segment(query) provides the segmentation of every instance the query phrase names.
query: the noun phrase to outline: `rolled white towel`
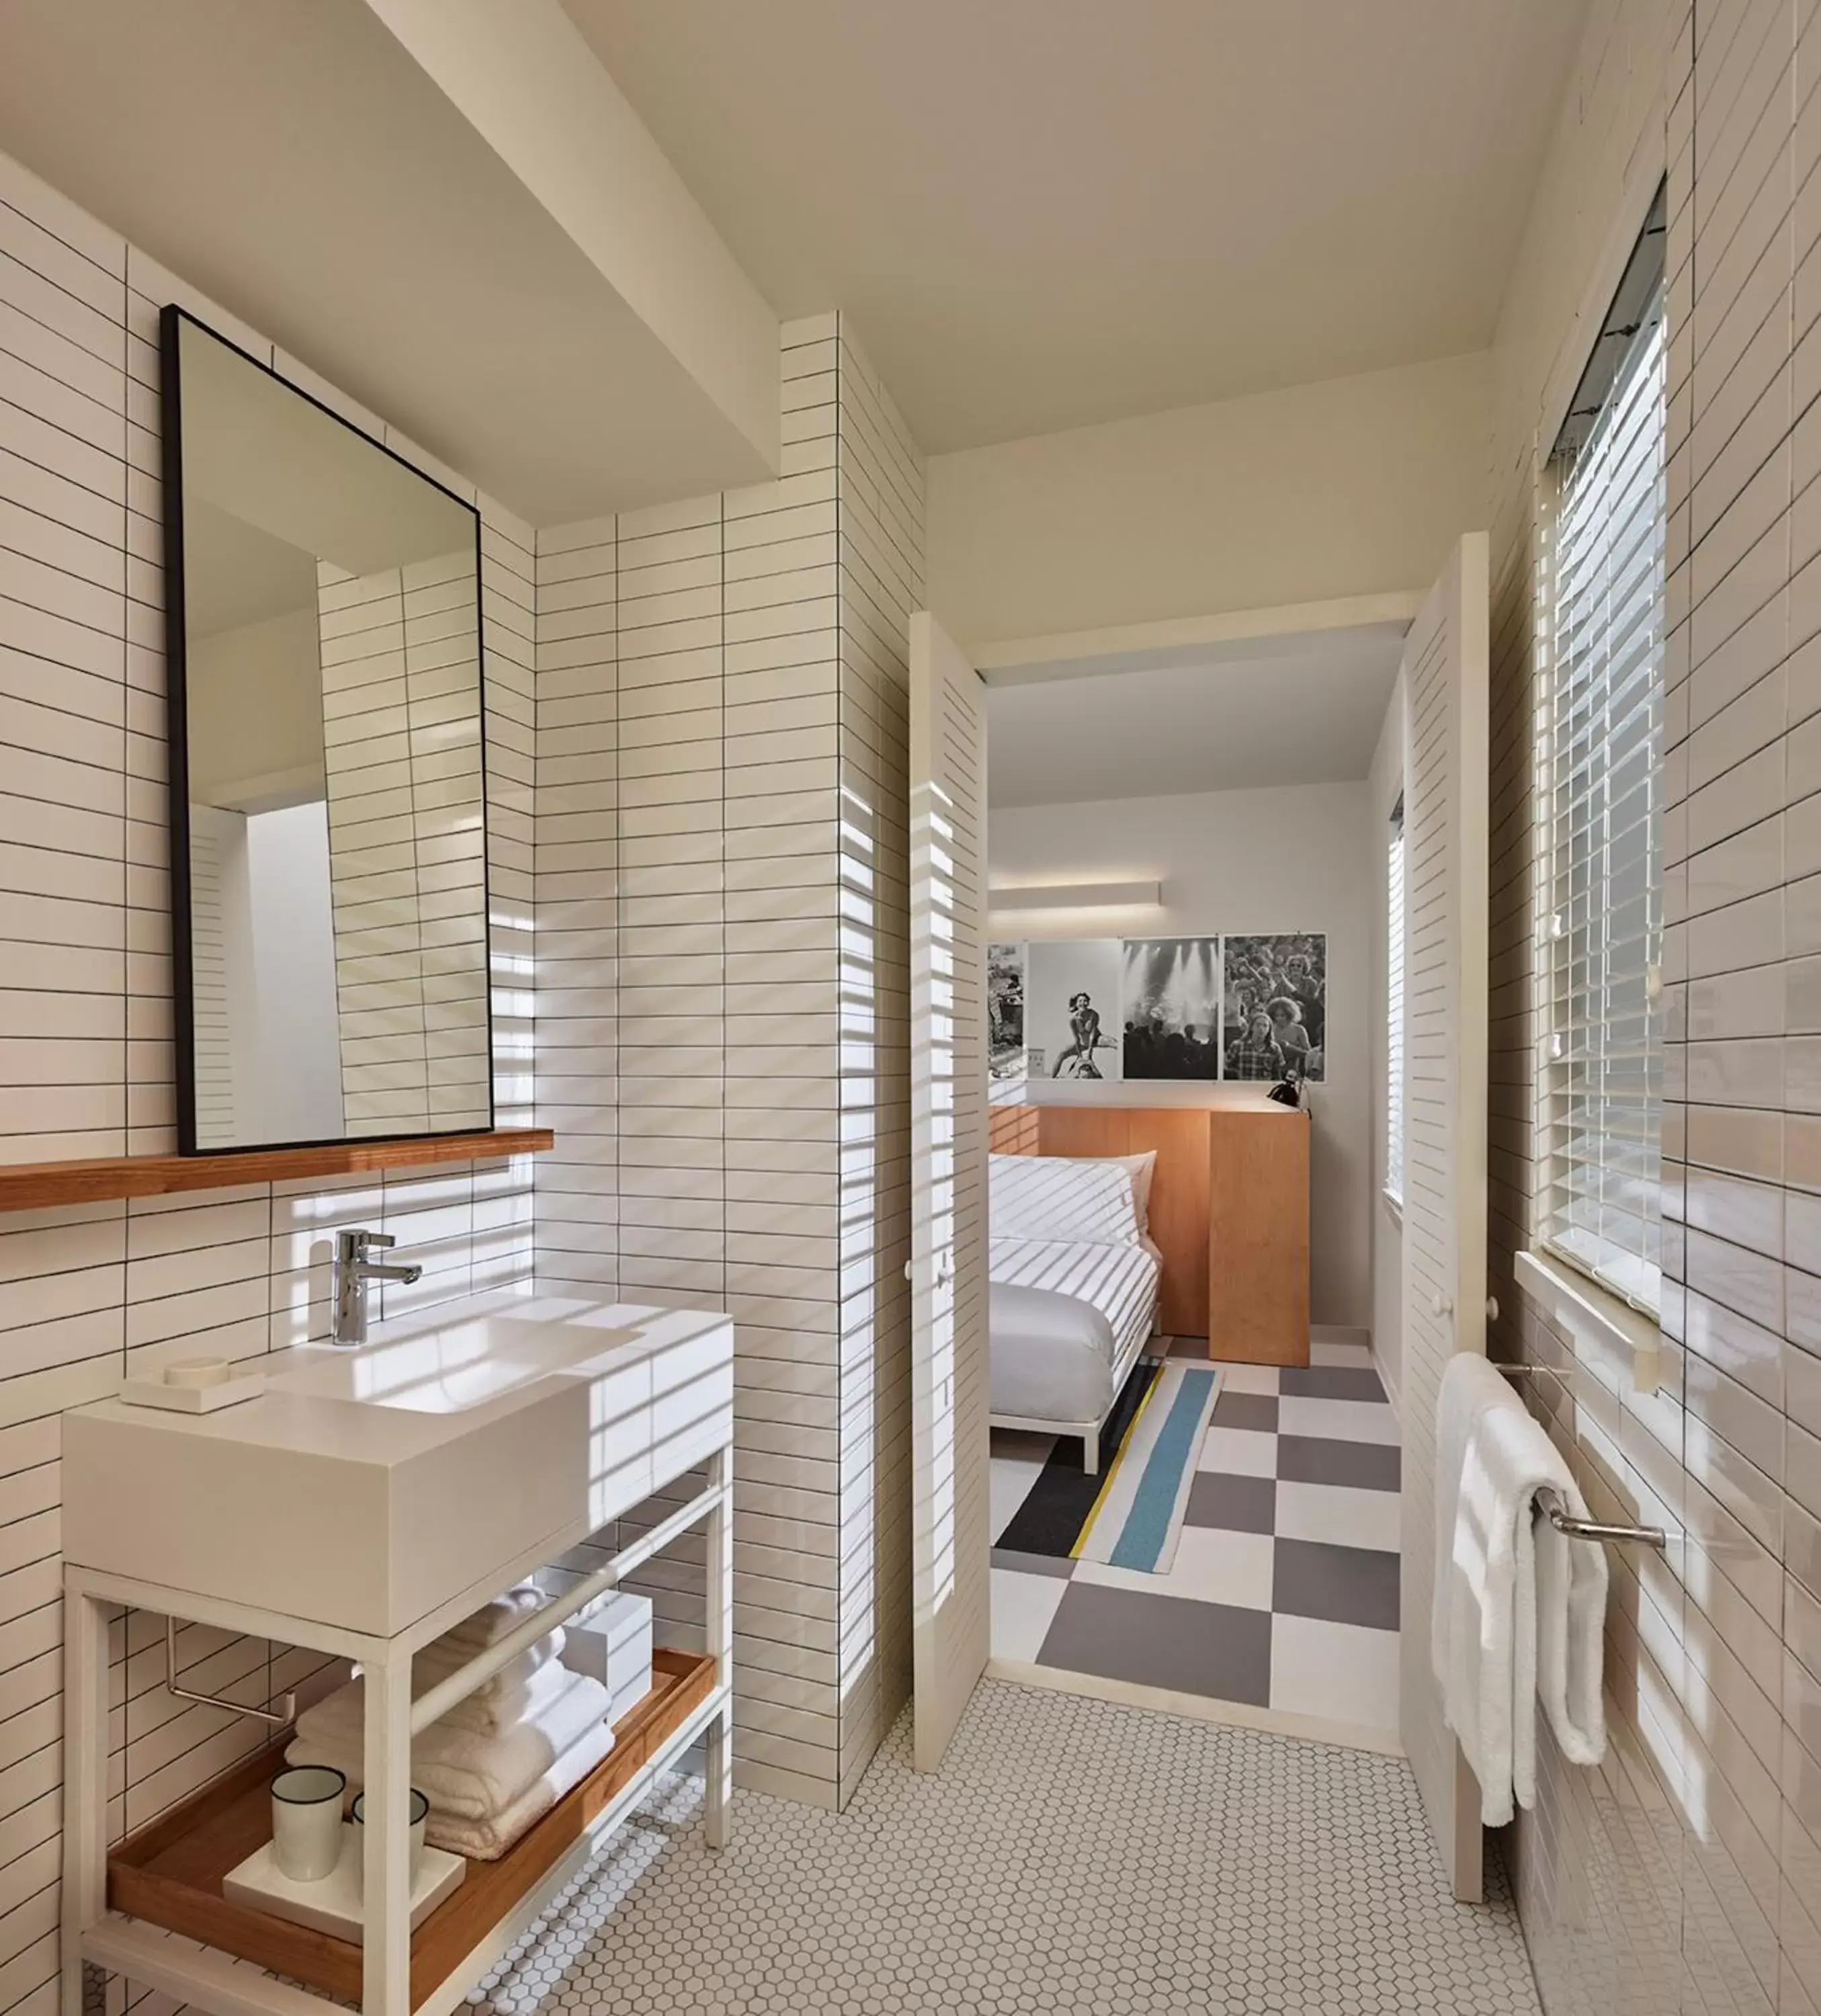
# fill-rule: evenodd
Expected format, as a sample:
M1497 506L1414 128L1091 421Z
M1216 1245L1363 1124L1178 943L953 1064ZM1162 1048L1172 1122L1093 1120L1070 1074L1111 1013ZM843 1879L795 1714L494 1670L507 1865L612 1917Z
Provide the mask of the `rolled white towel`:
M435 1847L472 1859L492 1861L508 1852L524 1834L601 1762L613 1748L612 1732L603 1725L583 1736L552 1762L549 1768L509 1806L488 1819L472 1820L440 1813L433 1808L426 1825L426 1840Z
M470 1701L498 1705L504 1710L513 1696L522 1696L538 1675L559 1659L566 1637L560 1627L516 1657L467 1697ZM451 1648L441 1639L419 1652L413 1661L412 1693L418 1696L467 1665L482 1647Z
M603 1728L610 1749L610 1697L598 1681L565 1672L567 1683L538 1718L491 1735L437 1722L419 1733L412 1742L412 1782L428 1795L434 1815L485 1820L507 1809L594 1725ZM354 1790L364 1784L362 1742L337 1719L320 1741L305 1732L301 1719L297 1737L286 1749L286 1760L293 1766L325 1765L344 1772ZM361 1692L352 1726L359 1728L365 1710L362 1683L357 1679L340 1692Z
M514 1586L444 1633L434 1644L464 1649L471 1654L497 1641L549 1600L535 1586L529 1583Z

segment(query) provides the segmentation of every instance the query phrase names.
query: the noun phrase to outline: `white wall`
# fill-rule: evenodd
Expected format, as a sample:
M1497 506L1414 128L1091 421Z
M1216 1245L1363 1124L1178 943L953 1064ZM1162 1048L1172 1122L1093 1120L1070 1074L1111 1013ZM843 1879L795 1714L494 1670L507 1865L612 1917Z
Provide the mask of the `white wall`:
M736 1777L744 1786L833 1807L848 1798L909 1689L909 1539L907 670L908 614L921 602L922 467L913 444L841 317L830 314L785 326L781 357L786 465L780 481L538 534L538 1114L558 1138L536 1170L538 1279L556 1291L725 1309L736 1319ZM651 1571L663 1641L684 1643L700 1619L698 1577L674 1556Z
M244 823L254 967L257 1111L254 1138L261 1141L322 1140L340 1136L344 1124L342 1060L329 887L330 862L326 802L322 799L252 815Z
M7 529L0 581L0 1163L175 1151L161 574L157 307L178 299L284 373L290 359L0 155L0 513ZM384 1228L426 1269L416 1287L387 1287L388 1314L530 1276L530 1179L524 1166L488 1162L318 1186L296 1182L0 1217L0 1491L6 1505L0 1604L0 2009L45 2016L56 2006L59 1833L60 1412L112 1393L122 1376L196 1348L243 1359L328 1331L329 1247L338 1226ZM488 829L501 1012L495 1024L502 1125L516 1125L531 1023L509 974L529 969L531 902L531 533L481 499L487 628ZM163 1691L157 1617L135 1611L110 1632L111 1832L140 1827L264 1741L257 1726ZM257 1705L318 1668L318 1655L187 1626L178 1649L190 1684ZM388 430L387 444L408 459L412 445Z
M323 705L313 575L304 558L304 601L295 610L191 641L185 660L190 792L194 802L239 808L322 791L324 772Z
M1540 1732L1537 1803L1508 1841L1524 1931L1549 2016L1635 2010L1731 2016L1812 2016L1821 2007L1821 1103L1813 1093L1821 948L1821 424L1820 16L1776 0L1611 0L1591 9L1498 331L1493 559L1489 1274L1499 1306L1492 1348L1547 1369L1524 1384L1601 1516L1646 1519L1668 1529L1666 1554L1618 1550L1606 1621L1608 1754L1598 1771L1578 1769ZM1542 462L1665 166L1669 355L1664 855L1662 1385L1650 1395L1528 1300L1510 1272L1536 1225L1537 857L1535 726L1545 667L1535 586L1548 534Z
M1476 354L934 457L928 464L928 574L931 606L955 636L968 644L1355 596L1427 589L1456 538L1487 519L1488 359Z
M1370 893L1369 788L1362 782L994 810L988 822L989 873L994 882L1162 880L1162 912L1056 914L1041 925L1027 916L994 924L995 938L1176 935L1307 931L1328 934L1327 1081L1309 1089L1312 1121L1312 1319L1319 1323L1367 1327L1373 1319L1368 1201L1372 1190L1367 1031ZM1252 1103L1261 1096L1257 1085L1143 1082L1098 1089L1034 1080L1030 1095L1040 1101L1153 1105Z
M1369 1113L1371 1195L1369 1204L1373 1348L1383 1377L1395 1403L1401 1384L1402 1233L1401 1219L1384 1199L1387 1157L1388 845L1391 815L1404 787L1405 689L1400 673L1388 704L1368 784L1372 907L1370 927L1369 1035L1372 1095Z

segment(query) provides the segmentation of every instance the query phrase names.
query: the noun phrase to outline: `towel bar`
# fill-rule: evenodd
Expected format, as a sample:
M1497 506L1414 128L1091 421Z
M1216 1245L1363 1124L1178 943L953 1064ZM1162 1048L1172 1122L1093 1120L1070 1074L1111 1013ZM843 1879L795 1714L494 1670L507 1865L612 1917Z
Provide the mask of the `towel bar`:
M1666 1534L1661 1528L1607 1523L1579 1518L1569 1514L1558 1503L1539 1493L1546 1515L1554 1528L1569 1538L1616 1544L1636 1543L1650 1546L1660 1552L1666 1551Z
M167 1615L165 1620L165 1690L174 1697L186 1702L221 1709L272 1727L286 1726L296 1719L297 1701L295 1693L288 1691L279 1698L276 1708L263 1708L239 1703L225 1697L190 1690L177 1683L176 1619Z

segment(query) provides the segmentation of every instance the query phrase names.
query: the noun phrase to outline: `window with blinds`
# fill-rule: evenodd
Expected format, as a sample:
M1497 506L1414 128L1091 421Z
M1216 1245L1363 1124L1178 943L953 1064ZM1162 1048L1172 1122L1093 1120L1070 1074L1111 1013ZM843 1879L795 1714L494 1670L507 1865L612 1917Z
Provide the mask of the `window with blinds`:
M1661 849L1665 526L1666 356L1661 191L1551 459L1555 503L1548 597L1546 801L1539 978L1543 992L1538 1147L1545 1182L1541 1230L1546 1247L1639 1309L1654 1313L1659 1300L1661 890Z
M1402 1204L1404 1183L1404 1126L1405 829L1403 800L1400 797L1391 817L1387 847L1387 956L1386 1157L1385 1192L1396 1202Z

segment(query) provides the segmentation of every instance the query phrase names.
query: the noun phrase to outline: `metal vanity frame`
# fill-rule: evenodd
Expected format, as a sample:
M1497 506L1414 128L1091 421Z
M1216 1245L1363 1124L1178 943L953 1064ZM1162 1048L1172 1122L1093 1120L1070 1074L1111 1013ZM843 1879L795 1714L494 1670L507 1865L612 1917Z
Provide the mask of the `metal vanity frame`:
M706 1741L706 1837L711 1848L724 1844L731 1767L732 1490L730 1438L655 1482L654 1496L705 1464L707 1484L699 1494L416 1701L410 1693L412 1655L497 1595L552 1564L588 1534L571 1531L553 1535L389 1639L66 1564L64 1571L64 1812L61 1957L61 2016L84 2016L86 1970L99 1967L221 2016L323 2016L323 1998L244 1960L108 1910L109 1627L112 1607L121 1605L355 1661L364 1669L366 1811L362 2009L365 2016L449 2016L692 1744ZM715 1661L714 1687L506 1916L494 1923L450 1975L412 2011L408 1806L412 1735L475 1690L509 1661L700 1525L707 1529L705 1652ZM272 1715L225 1701L219 1706L270 1722Z

